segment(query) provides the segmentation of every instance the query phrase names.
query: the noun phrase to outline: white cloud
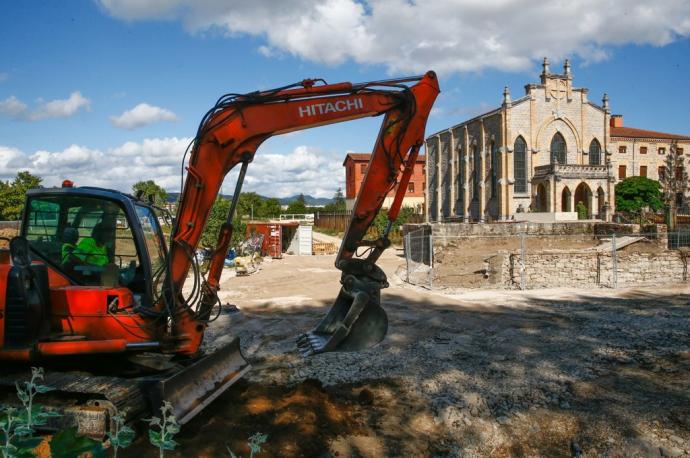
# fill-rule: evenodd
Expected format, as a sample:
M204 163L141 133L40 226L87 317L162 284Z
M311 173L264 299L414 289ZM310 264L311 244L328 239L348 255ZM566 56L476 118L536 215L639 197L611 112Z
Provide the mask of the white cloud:
M654 3L647 0L599 0L526 2L522 0L440 0L420 2L405 0L284 0L256 0L249 2L241 0L100 0L101 5L113 16L129 21L157 19L182 21L190 32L219 29L231 35L244 34L262 37L266 42L257 49L263 56L272 57L286 53L308 60L335 65L350 60L363 64L383 64L392 72L422 72L431 68L442 74L486 69L521 70L529 68L535 59L547 56L558 60L569 55L576 55L586 62L607 59L612 46L630 43L661 46L690 35L690 3L686 0L670 0Z
M79 91L75 91L66 99L58 99L46 102L39 99L39 105L31 112L26 104L14 96L11 96L3 101L0 101L0 113L8 116L13 119L31 121L35 121L53 118L65 118L73 116L81 109L90 110L90 100L82 96Z
M0 102L0 113L4 114L12 118L16 119L20 119L26 116L28 106L14 96L10 96L10 97Z
M23 169L28 164L27 159L23 153L16 148L8 147L0 145L0 178L5 179L15 178L14 177L18 171Z
M308 194L317 197L332 197L338 187L344 187L345 172L342 166L343 157L334 157L325 153L318 148L306 146L300 146L287 154L262 154L260 150L256 153L254 161L249 165L246 181L243 190L253 191L266 196L286 197L301 193ZM234 181L226 180L226 191L232 193ZM234 179L235 173L229 178Z
M133 108L124 112L119 116L113 116L109 119L116 126L123 129L131 130L145 126L154 123L162 121L176 121L178 118L172 111L162 108L150 105L146 103L140 103Z
M13 178L19 170L27 170L42 177L45 186L59 186L64 179L70 179L80 186L98 186L130 192L133 184L138 181L152 179L169 191L178 191L180 187L180 169L182 156L191 138L148 138L140 142L127 142L119 146L105 150L100 150L78 145L72 145L62 151L50 151L40 150L29 154L12 147L0 146L0 179L7 180ZM332 197L338 187L343 187L344 179L343 158L327 154L317 148L301 146L288 154L263 153L259 150L249 167L243 191L251 191L268 196L283 197L303 193L319 197ZM239 165L225 179L222 193L233 193Z
M78 90L70 94L69 98L65 99L59 99L42 103L28 116L31 121L53 118L65 118L70 117L77 113L82 108L88 111L90 108L90 100L82 96Z

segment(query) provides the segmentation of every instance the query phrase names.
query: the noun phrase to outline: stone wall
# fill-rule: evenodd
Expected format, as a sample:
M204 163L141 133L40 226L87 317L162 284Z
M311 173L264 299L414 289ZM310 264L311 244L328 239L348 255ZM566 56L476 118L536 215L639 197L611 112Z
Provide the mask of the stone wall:
M665 225L659 224L638 225L634 224L621 224L586 221L584 222L553 222L549 223L535 222L500 223L485 224L465 223L424 223L404 224L402 230L404 235L412 232L426 235L430 233L435 237L497 236L517 236L524 233L529 236L538 235L550 236L584 234L591 234L599 238L609 237L613 234L620 235L644 235L654 239L667 240L667 229Z
M456 288L519 288L523 279L527 289L565 286L585 288L624 286L655 286L687 280L687 251L668 250L668 234L665 225L628 225L594 222L575 223L520 223L486 224L452 223L408 224L403 226L403 234L413 234L404 245L410 260L428 266L432 264L429 258L430 246L433 240L433 277L435 286ZM616 235L616 276L613 275L612 234ZM521 247L526 249L524 267L521 261Z
M599 287L630 286L655 286L687 281L688 273L687 265L688 255L686 251L671 250L654 253L635 252L629 253L616 253L616 277L613 276L613 261L611 253L584 251L570 251L566 252L526 254L523 267L520 252L502 252L487 260L490 270L490 283L499 287L520 288L524 269L525 289L560 287L581 287L586 288Z
M535 235L560 235L593 234L598 223L593 222L541 223L522 222L516 223L475 224L471 223L438 223L404 224L403 229L403 235L411 232L422 231L427 235L430 230L434 237L440 237L491 236L516 236L520 234Z

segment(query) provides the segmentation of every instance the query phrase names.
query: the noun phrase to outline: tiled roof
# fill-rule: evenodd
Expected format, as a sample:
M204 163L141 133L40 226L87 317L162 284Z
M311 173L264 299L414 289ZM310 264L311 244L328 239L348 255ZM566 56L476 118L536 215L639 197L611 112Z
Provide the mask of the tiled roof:
M690 141L690 136L678 135L634 128L628 127L611 127L610 132L610 137L619 137L642 138L659 139L682 140Z
M369 153L348 153L345 159L347 160L348 157L351 158L356 161L360 161L364 160L368 161L370 158L371 154Z
M370 158L371 154L369 153L348 153L345 158L343 165L343 167L349 158L356 162L366 161L368 162ZM421 163L425 162L424 155L418 155L416 162Z

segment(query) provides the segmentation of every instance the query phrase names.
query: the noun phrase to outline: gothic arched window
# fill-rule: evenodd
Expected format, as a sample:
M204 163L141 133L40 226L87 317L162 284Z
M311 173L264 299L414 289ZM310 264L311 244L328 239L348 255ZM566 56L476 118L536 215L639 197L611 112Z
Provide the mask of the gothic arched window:
M562 135L558 131L552 138L550 151L551 153L551 163L567 164L567 152L566 143Z
M527 180L526 157L526 150L527 148L526 143L523 137L519 136L516 140L514 146L514 193L527 193Z
M597 139L593 139L590 144L589 151L589 165L601 165L601 148L600 144Z

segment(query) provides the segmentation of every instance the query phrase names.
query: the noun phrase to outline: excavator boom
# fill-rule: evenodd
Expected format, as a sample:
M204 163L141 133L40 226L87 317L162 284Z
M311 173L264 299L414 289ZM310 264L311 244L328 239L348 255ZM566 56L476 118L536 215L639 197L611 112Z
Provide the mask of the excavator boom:
M196 135L187 169L188 173L178 209L176 230L172 234L170 252L170 276L174 291L164 297L178 299L192 262L191 254L196 249L209 213L225 176L238 164L242 165L234 195L235 199L239 196L244 175L258 148L265 140L274 135L371 116L385 115L376 141L368 170L355 204L352 217L336 260L336 267L343 271L344 288L327 322L318 326L314 333L300 337L298 342L305 355L338 349L358 349L379 341L385 334L385 313L379 309L378 290L386 286L384 274L374 264L388 244L387 233L383 235L366 259L353 259L358 248L367 244L362 240L383 203L385 196L398 184L407 182L423 141L426 121L439 90L436 74L429 72L423 76L358 84L345 83L317 85L315 80L308 80L288 87L236 96L221 97L216 105L205 116ZM216 304L223 259L228 249L232 232L233 202L225 224L221 229L202 294L196 304L175 303L174 333L188 338L180 350L191 355L197 351L203 336L203 321L207 319ZM406 187L399 185L390 217L396 219ZM360 285L363 280L366 284L368 300L347 285ZM345 342L353 330L361 337ZM364 326L369 314L371 322L365 331L354 324ZM171 304L160 303L160 309ZM404 84L415 81L414 86Z

